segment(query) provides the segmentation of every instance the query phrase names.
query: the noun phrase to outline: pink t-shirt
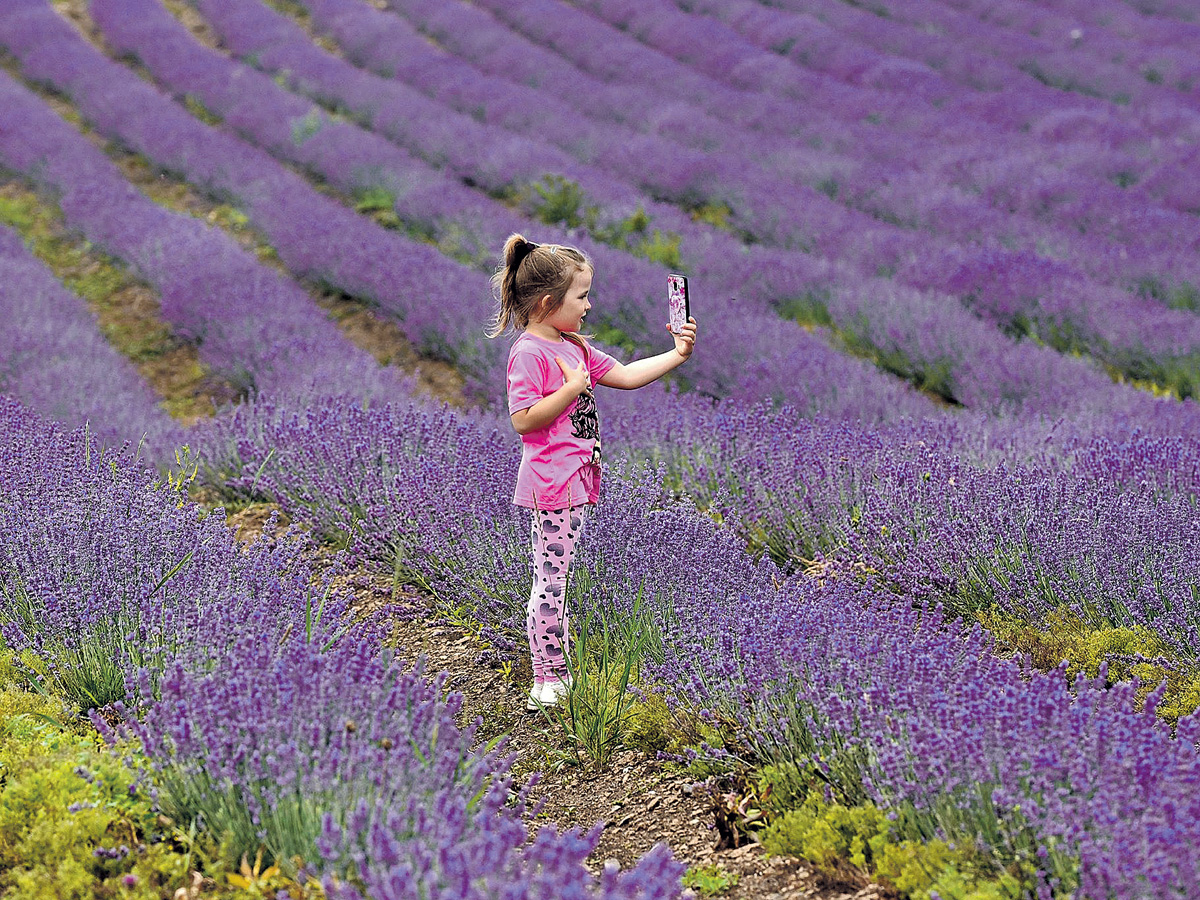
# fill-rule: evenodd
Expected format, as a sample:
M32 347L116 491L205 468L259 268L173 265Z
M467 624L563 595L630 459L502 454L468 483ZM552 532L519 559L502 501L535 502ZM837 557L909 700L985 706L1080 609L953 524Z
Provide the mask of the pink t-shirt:
M589 345L587 356L591 387L568 406L561 415L547 426L522 435L523 449L513 503L523 507L555 510L598 502L600 467L593 456L600 443L599 423L594 394L594 386L617 362L613 357ZM585 361L585 350L568 339L553 341L523 331L512 345L507 366L507 395L510 414L529 408L565 384L565 378L555 358L559 356L570 369Z

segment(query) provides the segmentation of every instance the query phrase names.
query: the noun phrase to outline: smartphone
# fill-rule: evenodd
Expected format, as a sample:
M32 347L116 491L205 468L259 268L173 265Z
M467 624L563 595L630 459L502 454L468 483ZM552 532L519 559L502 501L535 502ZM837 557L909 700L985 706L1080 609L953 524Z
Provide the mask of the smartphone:
M672 333L677 334L681 333L691 314L688 286L688 280L686 276L675 274L668 274L669 323Z

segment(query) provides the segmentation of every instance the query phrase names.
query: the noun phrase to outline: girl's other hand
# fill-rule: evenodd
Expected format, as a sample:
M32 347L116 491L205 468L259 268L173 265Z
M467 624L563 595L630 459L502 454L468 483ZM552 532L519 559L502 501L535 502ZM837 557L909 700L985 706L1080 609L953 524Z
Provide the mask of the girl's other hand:
M675 349L685 360L692 354L695 344L697 328L695 317L689 317L687 324L684 325L680 334L676 334L671 331L675 345ZM666 327L670 333L670 324L668 323Z
M578 396L584 392L589 386L589 371L583 361L575 368L570 368L561 358L556 356L555 360L562 371L566 385Z

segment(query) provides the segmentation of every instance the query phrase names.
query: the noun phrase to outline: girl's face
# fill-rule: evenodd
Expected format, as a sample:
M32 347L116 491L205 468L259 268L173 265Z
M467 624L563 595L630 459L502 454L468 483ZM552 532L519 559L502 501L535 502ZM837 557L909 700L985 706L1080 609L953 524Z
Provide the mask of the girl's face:
M562 305L553 312L537 320L539 324L549 325L560 332L578 332L582 330L584 316L591 307L589 298L593 275L592 271L588 266L576 272L576 273L567 291Z

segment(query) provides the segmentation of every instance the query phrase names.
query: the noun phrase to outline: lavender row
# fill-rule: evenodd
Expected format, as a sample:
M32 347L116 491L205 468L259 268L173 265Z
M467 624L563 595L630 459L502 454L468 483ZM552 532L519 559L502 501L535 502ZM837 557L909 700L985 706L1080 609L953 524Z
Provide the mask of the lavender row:
M318 578L310 569L305 540L295 532L240 547L219 515L205 515L125 453L104 452L86 432L64 433L7 398L0 397L0 624L6 650L36 654L46 665L41 677L90 706L112 705L92 722L112 739L112 720L122 720L121 733L135 736L154 767L159 808L182 822L200 820L238 856L263 846L285 868L298 856L307 875L320 878L331 896L345 898L411 896L391 893L396 884L418 882L431 896L552 898L566 895L609 900L678 897L681 868L661 846L628 872L595 881L582 865L599 836L543 829L531 842L521 797L513 794L508 761L496 750L473 751L475 729L456 726L462 695L444 693L445 675L433 679L385 651L383 628L351 617L348 592L333 586L338 567Z
M639 127L659 130L676 144L677 159L688 142L721 149L718 161L732 154L739 165L721 167L716 181L690 163L678 162L676 169L691 174L685 190L701 198L714 189L730 194L736 206L747 201L740 186L746 172L763 169L777 190L783 184L795 184L810 209L788 208L786 222L848 220L848 231L877 231L882 223L848 212L839 203L849 203L893 223L910 223L915 203L924 204L923 228L955 231L962 239L988 227L1031 248L1039 245L1076 247L1071 263L1097 269L1109 280L1118 277L1113 267L1120 264L1120 282L1129 283L1146 271L1181 282L1188 273L1179 272L1180 255L1165 252L1182 230L1191 232L1190 220L1175 216L1176 226L1143 218L1120 232L1126 255L1119 258L1105 240L1094 253L1096 239L1079 240L1070 232L1013 216L1010 206L987 210L967 183L965 195L921 174L930 161L954 146L953 161L961 161L961 142L979 146L978 127L966 128L960 118L932 124L926 133L939 135L935 145L922 136L862 125L860 115L847 122L813 111L802 143L754 136L753 153L747 153L746 135L672 94L659 94L657 107ZM591 137L593 105L563 117L557 105L565 84L589 98L609 87L496 22L474 7L454 3L431 7L409 4L401 9L437 40L492 76L490 104L478 91L467 97L430 83L428 71L446 66L445 57L429 47L412 49L420 38L367 6L345 0L317 0L308 4L321 28L334 34L356 61L444 96L460 110L487 110L490 117L506 117L513 129L536 129L572 153L582 142L590 153L600 139ZM552 4L508 14L514 29L529 28L529 22L573 13ZM714 81L707 92L726 116L745 106L745 98ZM1046 166L1027 138L1017 151L1021 179ZM538 72L553 72L554 92L542 92L534 111L528 110L526 81L538 83ZM754 186L757 206L744 226L752 230L763 228L763 185ZM1131 205L1125 196L1106 182L1087 186L1124 206ZM657 126L663 107L688 118L688 125ZM464 79L478 80L482 73L459 65L453 82L459 92ZM603 43L605 29L593 21L582 22L592 43ZM992 134L987 144L989 155L1011 142ZM665 83L679 74L665 69L647 82ZM1028 107L1029 116L1045 115L1051 105L1042 97L1040 107ZM940 180L962 180L962 170L949 167ZM594 62L604 66L617 52L596 52ZM944 215L954 204L968 208L971 215ZM875 257L861 261L875 268L895 262ZM657 158L638 160L642 170L659 168ZM839 205L812 190L814 186L837 196ZM494 93L505 88L512 98L499 103ZM571 135L559 136L564 122L571 122ZM892 191L898 192L895 209L886 201ZM389 36L382 44L370 37L379 32ZM931 181L937 186L930 197L922 196ZM820 238L806 232L798 239L814 242ZM653 154L658 148L641 140L644 150ZM807 111L819 97L807 97ZM495 79L520 79L510 85ZM997 191L997 207L1006 199ZM509 111L521 107L521 118Z
M1194 99L1188 95L1200 74L1200 61L1195 52L1195 40L1200 34L1195 25L1151 22L1123 3L1098 4L1090 8L1080 4L1060 4L1071 7L1067 12L1049 6L1009 1L991 8L991 17L1023 40L1031 50L1041 50L1040 60L1066 89L1090 91L1140 106L1170 90L1173 101L1195 107ZM949 3L956 13L978 20L984 11L977 3Z
M198 342L200 358L216 372L245 390L282 395L317 385L374 397L393 396L408 389L404 380L379 368L370 357L354 348L314 306L302 288L258 262L223 233L192 218L163 210L136 191L102 153L6 73L0 73L0 93L9 126L0 136L0 163L56 195L68 226L79 229L92 242L122 261L159 290L163 317L181 337ZM0 14L0 27L14 27L14 15Z
M764 49L787 48L785 55L807 66L836 62L836 54L813 54L815 39L844 45L847 35L899 55L925 54L925 63L973 88L1004 92L1008 118L1020 114L1037 146L1014 145L1011 137L998 141L1006 160L995 170L983 198L991 205L1049 219L1061 226L1060 241L1074 239L1066 232L1083 225L1135 249L1120 266L1127 271L1135 262L1174 284L1196 279L1155 248L1175 244L1179 238L1168 223L1189 233L1194 229L1178 213L1189 213L1196 196L1189 137L1200 127L1200 117L1179 93L1157 98L1135 124L1122 108L1077 97L1071 108L1059 108L1053 97L1036 97L1036 106L1017 100L1014 90L1026 71L1045 66L1050 55L1074 61L1092 52L1097 34L1106 57L1129 56L1129 46L1119 51L1102 39L1106 32L1060 25L1065 48L1048 48L1044 40L1015 35L986 17L956 13L935 3L892 3L893 15L885 23L876 16L835 3L790 6L793 11L710 3L692 9L717 15ZM939 147L930 147L918 172L901 171L895 175L908 186L897 199L906 205L898 208L889 197L898 187L891 184L872 198L898 216L920 195L919 176L930 177L929 168L939 168L938 178L961 184L962 151L950 155L945 166L935 162L944 151L947 134L939 131ZM986 73L980 52L1005 54L1024 61ZM973 113L994 116L1000 113L979 101L972 103ZM1037 173L1040 192L1021 191L1031 173ZM988 169L997 165L997 141L988 143ZM1143 85L1160 71L1145 65L1137 78ZM1154 217L1145 215L1144 208L1162 205L1178 214L1156 208ZM1061 203L1061 199L1086 196L1088 203ZM1074 76L1064 74L1057 81L1072 85Z
M816 194L803 195L805 203L776 217L757 208L755 221L812 222L805 237L834 258L856 257L864 267L888 269L908 285L961 296L975 312L1011 331L1032 334L1064 350L1085 350L1130 377L1156 380L1187 396L1197 389L1192 377L1198 325L1194 316L1132 297L1126 290L1098 285L1072 267L1099 258L1110 271L1115 261L1131 255L1124 246L1119 254L1110 243L1074 248L1065 261L1042 259L1035 252L1009 250L990 233L999 225L1001 235L1014 236L1012 219L984 209L966 194L951 194L932 174L907 187L900 199L905 203L904 216L928 222L960 222L968 235L984 244L983 250L942 246L869 220L857 221L841 207ZM1154 298L1177 287L1185 300L1191 295L1174 270L1178 260L1190 258L1190 253L1166 252L1156 246L1153 260L1142 260L1138 276L1120 275L1122 283ZM848 196L863 196L870 205L878 204L880 172L876 169L862 171L856 183L832 182ZM1019 246L1072 244L1061 232L1047 236L1016 226ZM1140 213L1130 218L1121 238L1145 232L1149 219ZM1087 213L1109 231L1114 220L1109 206ZM1165 234L1176 236L1194 233L1190 220L1165 225ZM778 185L762 185L755 196L778 195ZM447 39L461 43L462 28L456 28ZM739 161L736 167L740 173L754 167ZM385 48L371 51L393 57ZM998 189L991 193L1001 199L1005 194ZM354 32L341 39L353 42ZM326 0L321 9L337 4Z
M611 443L622 456L663 466L669 480L700 506L715 506L749 544L789 569L819 561L838 567L868 566L905 596L938 602L965 618L995 610L1036 623L1056 611L1069 610L1094 627L1147 627L1192 666L1200 640L1200 561L1192 547L1191 499L1200 488L1200 444L1178 436L1179 421L1163 420L1161 436L1139 433L1119 417L1089 426L1048 422L931 421L870 430L845 423L803 421L792 411L713 409L694 396L662 395L644 403L612 392L603 397ZM475 613L504 647L522 623L521 585L527 577L524 532L503 485L514 476L518 454L506 425L486 418L467 423L448 413L432 424L423 412L348 411L333 404L301 414L262 403L219 425L208 448L215 483L265 490L318 522L325 534L358 534L373 558L390 561L396 552L437 590L475 598ZM470 456L446 456L452 446L497 460L495 480L479 488L472 517L428 531L422 523L443 520L444 496L474 495L469 482L480 478ZM663 593L654 549L637 566L588 574L600 594L623 589L627 606L638 585L631 572L647 573L646 591ZM602 504L600 530L643 518L619 492ZM357 447L378 445L383 471L340 479ZM470 538L470 528L485 520L494 539L485 547ZM260 472L265 447L282 454ZM282 447L306 448L291 460ZM596 551L607 565L616 557Z
M269 148L313 167L332 182L343 185L365 169L388 184L407 183L419 175L431 186L424 196L446 204L449 231L470 226L497 247L511 230L538 228L536 223L518 218L498 203L467 195L460 204L453 201L466 192L460 187L442 193L434 189L445 180L428 171L413 170L412 160L388 142L349 125L322 127L296 148L288 129L300 115L288 102L299 102L265 77L237 69L227 59L198 47L174 20L156 6L147 6L143 16L129 17L128 3L118 9L97 4L97 19L120 47L134 42L158 74L171 74L175 89L193 91ZM712 349L687 376L696 387L712 394L756 399L764 394L833 410L845 408L836 395L879 396L862 412L863 416L926 412L930 406L921 398L875 375L866 364L840 356L795 324L782 325L766 306L722 299L711 300L706 311L706 339ZM224 143L234 140L192 120L129 73L114 72L110 92L123 81L137 101L125 115L104 121L161 164L181 167L189 178L198 179L199 158L221 158L225 175L235 172L227 160L237 158L232 152L217 155ZM594 251L603 286L609 285L617 302L608 307L609 320L644 351L663 344L657 326L661 270L601 247ZM481 334L491 304L486 290L480 289L447 301L474 305L473 311L460 313L454 326L478 357L496 353L496 346L485 344ZM184 166L177 152L169 156L155 134L164 134L177 143L187 134L197 148ZM341 214L342 230L348 235L374 233L378 228L349 213ZM292 209L307 200L328 204L302 183L290 184ZM412 208L399 196L396 202L428 229L429 208ZM253 166L264 173L279 166L266 158L256 159ZM440 298L457 286L442 284L428 292ZM796 383L796 372L812 373L805 385ZM360 252L359 259L375 257L373 246ZM457 215L465 215L469 224L458 225ZM502 383L492 364L493 384ZM84 88L80 88L81 104L87 110ZM197 79L196 72L208 70L209 76ZM239 144L243 158L251 151Z
M1169 0L1156 0L1136 6L1119 1L1092 5L1071 0L1056 0L1047 7L1067 11L1085 24L1089 22L1104 25L1153 48L1175 48L1191 57L1195 56L1195 40L1200 22L1194 9L1185 4L1174 3Z
M776 53L764 53L735 34L691 15L681 15L676 4L667 0L635 7L620 0L589 0L584 6L628 34L615 39L628 43L630 36L671 56L690 54L689 64L719 79L739 86L749 72L752 77L767 70L773 75L758 86L799 97L795 90L795 78L786 77L796 69L782 64ZM897 93L918 98L916 103L908 102L906 119L923 128L935 126L935 120L925 118L918 124L912 117L944 118L949 125L956 116L969 111L973 93L932 71L914 73L911 66L898 68L894 74L909 76L893 85ZM1061 93L1039 85L1014 66L1003 87L1006 102L1017 108L1028 105L1027 94L1040 111L1105 110L1108 106L1080 96L1067 98ZM991 52L1010 46L1015 37L1020 48L1018 54L1036 53L1039 62L1051 54L1043 43L1023 41L1007 29L995 27L975 16L967 33L957 34L951 29L947 37L980 43ZM1129 124L1140 125L1143 117L1136 104L1121 119L1114 134L1128 134ZM714 41L727 48L723 57L693 52L690 47ZM940 112L928 105L931 98L925 95L930 79L938 84L938 105L950 104ZM1172 92L1160 91L1159 106L1177 104L1185 99ZM858 87L862 70L853 68L843 75ZM994 19L1003 21L1007 8L988 8ZM883 62L877 58L857 61L870 72L870 64ZM1065 45L1073 41L1069 27L1061 32ZM811 5L803 6L783 4L804 12L813 12ZM1082 56L1070 49L1076 67L1088 54ZM804 70L817 63L803 55ZM1153 86L1141 78L1141 87L1154 91ZM871 58L875 52L863 46L860 50ZM718 10L725 15L730 8L722 6ZM696 40L680 40L685 33ZM844 35L839 42L844 47L847 42ZM806 92L803 98L807 104L811 99ZM950 135L962 133L951 128ZM944 133L939 129L925 133ZM627 52L638 53L632 46Z
M836 579L824 587L796 581L771 598L744 597L736 616L704 618L673 668L695 686L689 700L742 722L752 746L764 757L798 772L814 772L843 803L864 796L925 832L971 842L1002 860L1021 860L1037 871L1034 883L1021 885L1031 896L1181 898L1200 890L1200 871L1191 850L1200 766L1195 751L1197 718L1183 720L1175 734L1154 718L1152 698L1144 711L1136 709L1131 685L1110 689L1081 680L1069 686L1060 673L1028 673L1017 662L996 660L982 631L956 628L930 608L913 609L890 602L886 593ZM736 653L713 653L713 630L719 647L738 648Z
M1195 668L1200 640L1200 559L1194 551L1194 498L1200 485L1200 456L1192 439L1139 434L1117 418L1108 424L1108 434L1089 434L1069 424L1025 423L1009 430L969 423L906 425L867 431L849 425L767 418L759 414L730 427L737 436L682 459L696 459L684 479L691 493L727 504L726 516L742 518L744 534L782 563L797 567L816 561L852 576L863 565L904 596L943 604L948 611L968 619L994 611L1037 624L1064 610L1095 628L1144 626L1154 633L1182 666ZM1009 446L984 450L1001 436Z
M1200 874L1188 851L1200 764L1191 745L1197 723L1183 720L1176 739L1152 716L1131 709L1131 692L1106 693L1082 684L1073 697L1060 675L1031 677L1015 663L999 661L981 632L963 632L931 607L900 602L851 578L788 580L767 562L754 563L740 549L740 538L664 496L654 472L610 469L607 493L581 544L572 604L578 614L596 605L627 616L637 593L647 600L663 654L653 670L662 690L738 723L758 758L817 768L843 798L866 797L902 815L906 810L961 840L976 840L1003 859L1024 841L1060 866L1059 873L1091 897L1102 884L1119 896L1132 896L1147 870L1165 872L1151 896L1176 896L1196 885ZM505 498L518 457L511 441L442 413L377 408L367 411L328 401L296 409L260 403L212 426L209 463L225 467L245 489L261 468L258 485L328 528L356 528L371 555L425 579L445 604L473 608L498 648L518 630L525 579L525 519ZM705 433L741 443L753 428L709 419ZM828 439L844 455L854 450L850 434L828 425ZM914 446L934 433L914 431L904 455L915 463L925 451ZM481 544L465 534L464 518L483 525L490 538ZM790 477L820 485L815 461ZM814 458L811 444L794 449L797 467ZM1127 812L1117 824L1107 816L1114 802ZM662 546L679 547L683 559L667 559ZM1129 768L1138 759L1149 761L1131 780ZM448 509L443 485L450 485L457 502ZM753 458L757 443L740 445L746 459Z
M949 314L928 298L899 296L882 304L868 294L889 287L884 283L858 285L855 297L836 295L829 305L837 323L855 328L856 337L888 359L893 371L972 405L995 406L999 400L1028 400L1031 407L1054 408L1066 396L1072 403L1108 401L1113 389L1101 375L1046 351L1009 343L954 307ZM118 16L116 7L95 3L97 19L113 42L123 48L135 47L152 70L178 90L191 90L255 139L292 158L309 159L290 142L272 138L286 128L288 102L297 103L271 82L228 67L221 57L200 49L176 21L152 4L135 17L124 3ZM262 64L321 80L321 93L349 109L360 109L370 88L354 70L332 58L298 54L294 49L302 37L278 16L255 4L206 4L220 33ZM737 368L753 358L761 371L770 371L769 348L760 345L752 356L729 332L757 330L743 301L734 318L719 315L706 321L706 333L713 328L716 347L707 357ZM596 251L602 278L621 295L648 296L659 274L647 265L601 248ZM718 251L708 269L718 290L740 280L751 296L772 294L772 285L755 292L757 278L806 277L803 283L790 285L792 291L814 290L812 276L792 268L790 272L761 259L754 261L767 269L743 280L719 270L733 256ZM368 134L358 140L358 170L393 171L408 162ZM487 215L487 204L477 201L470 216L477 229L489 227L496 242L515 225L507 209ZM697 387L721 395L747 396L751 392L734 388L737 377L727 370L690 375ZM611 321L628 334L631 322L649 318L643 309L610 312ZM329 180L346 179L347 166L330 164L322 158L319 172ZM795 393L781 392L778 381L761 382L762 393L796 400ZM373 115L399 122L401 109L376 104ZM795 329L779 335L778 328L772 342L806 341ZM413 212L401 197L396 205L407 217L426 214L424 210ZM1010 373L1004 383L996 384L995 372ZM362 159L373 150L371 166ZM1064 382L1077 386L1063 393ZM211 74L201 79L196 73L206 70ZM701 359L699 368L713 365ZM319 142L319 134L305 144Z
M182 443L182 431L161 407L159 399L134 367L107 342L83 300L66 289L27 249L19 235L0 225L0 315L6 323L0 335L0 391L17 398L46 416L74 428L88 421L94 433L105 443L138 443L145 437L149 454L154 458L169 458L175 446Z
M0 399L0 511L0 617L5 648L17 654L28 651L42 661L50 684L86 710L123 700L132 708L152 701L166 663L181 654L200 671L210 668L245 628L272 633L305 628L305 597L320 596L321 583L311 586L302 540L266 541L241 551L220 515L205 515L181 498L179 486L164 482L129 448L103 450L92 433L80 428L67 433L6 396ZM346 596L334 591L326 599L329 616L312 635L323 642L338 634L334 622L348 610Z

